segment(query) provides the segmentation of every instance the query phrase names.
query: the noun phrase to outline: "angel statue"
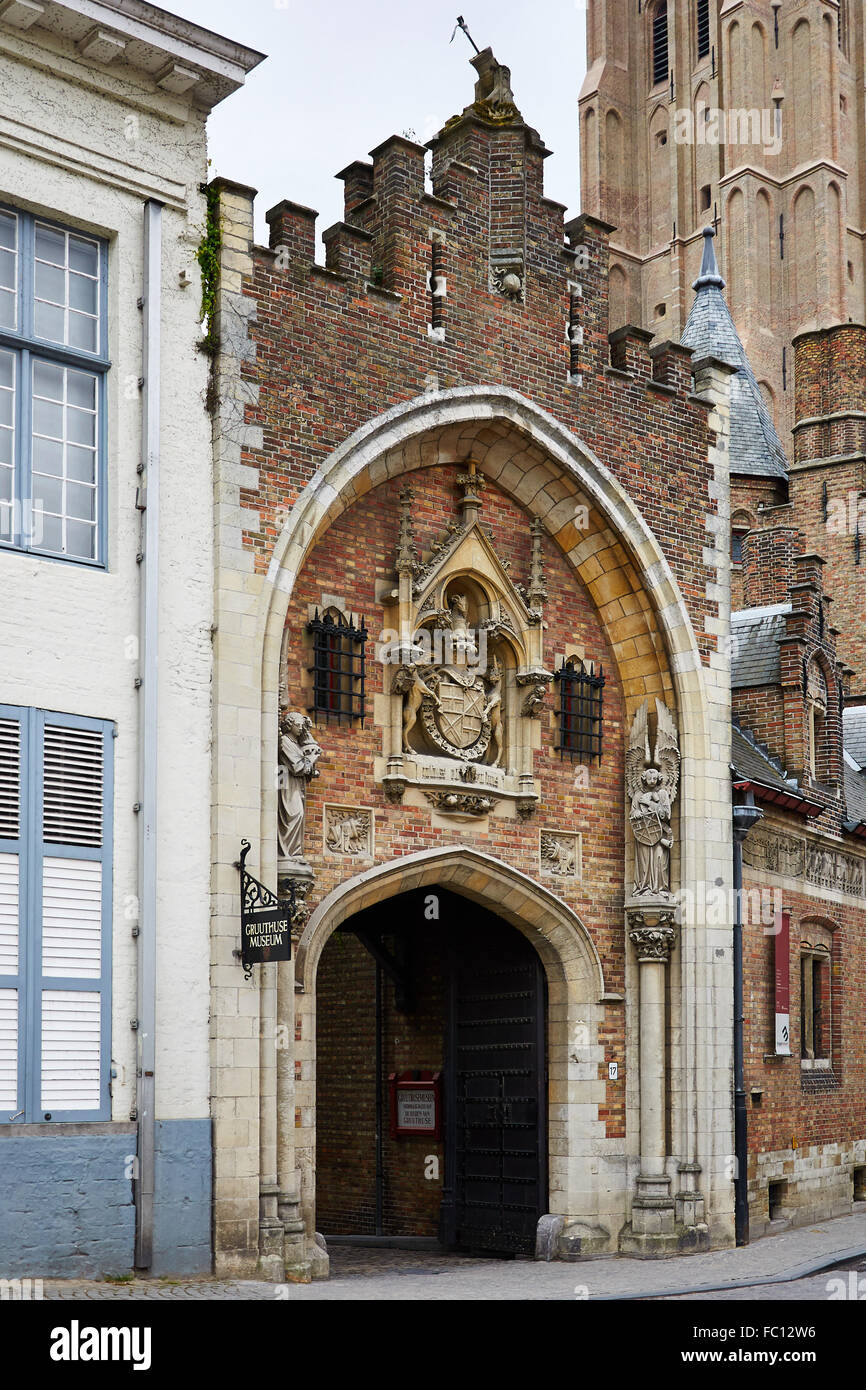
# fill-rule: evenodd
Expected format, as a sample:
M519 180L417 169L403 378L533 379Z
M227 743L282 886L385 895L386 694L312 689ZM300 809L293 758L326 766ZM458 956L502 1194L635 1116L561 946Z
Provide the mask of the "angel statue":
M671 825L672 806L677 794L680 760L676 727L670 712L660 700L656 699L656 737L654 758L650 753L647 700L639 707L632 724L626 758L626 788L630 803L630 821L635 843L635 874L633 891L635 895L657 895L670 893L670 853L673 840Z

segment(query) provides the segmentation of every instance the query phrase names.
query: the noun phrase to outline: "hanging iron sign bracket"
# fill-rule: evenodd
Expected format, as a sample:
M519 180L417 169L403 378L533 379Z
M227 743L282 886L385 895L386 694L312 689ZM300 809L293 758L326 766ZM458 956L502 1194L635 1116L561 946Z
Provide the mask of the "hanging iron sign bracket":
M295 884L289 881L290 896L287 900L281 899L249 873L244 865L251 843L243 838L238 866L241 877L241 951L234 954L239 955L244 968L244 979L252 979L252 965L291 959L291 924L295 908Z

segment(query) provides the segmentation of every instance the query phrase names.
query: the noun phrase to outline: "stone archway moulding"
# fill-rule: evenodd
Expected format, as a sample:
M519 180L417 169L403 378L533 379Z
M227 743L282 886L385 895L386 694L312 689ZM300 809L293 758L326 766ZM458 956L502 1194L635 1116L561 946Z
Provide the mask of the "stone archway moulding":
M438 462L461 462L472 443L468 431L490 424L518 436L508 463L493 467L481 454L478 468L544 522L545 528L586 584L606 627L605 606L614 608L621 593L639 594L643 611L638 617L656 649L657 674L645 693L664 694L666 682L672 685L677 707L691 711L687 727L681 731L684 756L709 758L707 694L701 660L689 614L664 552L628 492L585 444L551 415L509 387L469 386L429 393L400 404L361 426L324 461L297 499L277 541L259 597L257 625L261 652L263 803L275 754L280 659L286 615L295 581L308 553L328 526L370 488L386 480ZM575 492L594 509L604 525L583 536L574 528ZM619 661L627 706L643 697L641 681L628 682L628 661ZM568 480L573 490L564 498L556 477ZM263 805L263 826L271 823L271 807ZM436 430L441 438L431 443L422 437ZM605 566L593 562L607 551Z
M295 962L296 987L309 994L314 990L317 966L323 949L331 934L353 914L400 893L438 884L488 908L520 930L536 948L549 974L572 980L585 979L587 1002L602 1002L606 998L602 963L592 939L577 914L552 892L517 869L469 844L452 844L445 847L408 854L372 868L339 885L318 904L307 923L298 944Z

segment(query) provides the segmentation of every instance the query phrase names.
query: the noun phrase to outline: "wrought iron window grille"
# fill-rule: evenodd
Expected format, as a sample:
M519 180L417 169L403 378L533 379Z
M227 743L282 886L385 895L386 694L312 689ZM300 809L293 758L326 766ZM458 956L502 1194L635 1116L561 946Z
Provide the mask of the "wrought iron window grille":
M313 664L309 669L313 677L313 701L310 707L318 726L320 715L327 723L334 719L340 724L345 719L348 724L358 719L363 727L365 715L365 647L368 634L363 615L359 626L334 609L326 610L322 615L316 608L314 617L306 626L313 639Z
M588 760L602 757L603 710L603 690L605 679L601 665L595 672L592 662L587 668L581 659L574 657L567 660L553 675L559 687L559 741L555 745L562 758L566 756Z

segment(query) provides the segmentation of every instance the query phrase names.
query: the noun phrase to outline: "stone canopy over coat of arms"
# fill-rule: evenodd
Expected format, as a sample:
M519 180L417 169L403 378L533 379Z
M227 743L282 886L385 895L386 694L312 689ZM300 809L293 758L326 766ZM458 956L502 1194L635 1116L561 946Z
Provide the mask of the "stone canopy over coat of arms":
M528 813L537 799L532 772L531 735L521 727L540 716L551 675L542 664L545 588L541 550L542 524L530 523L531 549L530 572L525 587L512 579L479 518L483 480L471 462L456 477L463 490L461 523L452 522L430 553L419 558L412 528L412 491L406 486L401 493L401 516L396 565L399 584L393 617L395 637L382 652L393 672L389 688L396 699L392 749L383 780L389 796L399 800L408 784L417 785L440 812L470 816L486 814L503 798L516 800L520 814Z

